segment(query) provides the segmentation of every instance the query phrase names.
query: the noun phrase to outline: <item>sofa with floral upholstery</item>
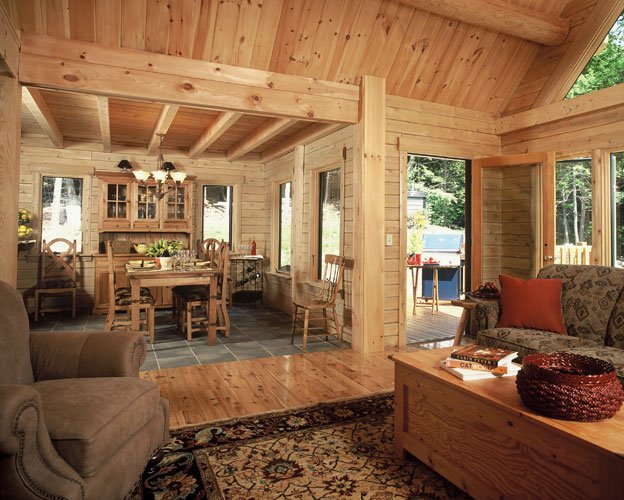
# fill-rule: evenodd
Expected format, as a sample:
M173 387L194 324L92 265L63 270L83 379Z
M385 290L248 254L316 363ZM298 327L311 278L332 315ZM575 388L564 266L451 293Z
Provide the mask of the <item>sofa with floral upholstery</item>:
M561 299L562 313L567 335L538 330L518 328L496 328L500 307L498 300L480 300L475 310L474 322L477 328L477 344L514 350L519 352L516 362L520 362L523 356L537 352L563 352L581 354L607 360L615 365L619 381L624 385L624 269L602 266L568 265L551 265L539 270L538 279L562 279L562 294Z

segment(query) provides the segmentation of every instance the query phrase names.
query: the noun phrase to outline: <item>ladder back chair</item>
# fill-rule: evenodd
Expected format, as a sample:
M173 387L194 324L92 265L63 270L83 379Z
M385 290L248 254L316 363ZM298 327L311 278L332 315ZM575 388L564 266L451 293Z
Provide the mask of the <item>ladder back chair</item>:
M193 332L207 330L209 323L214 321L217 325L216 330L223 331L226 337L230 337L230 323L226 300L227 281L229 268L229 245L221 240L214 262L217 272L217 294L214 298L216 304L217 318L209 318L209 310L210 302L209 287L202 286L194 287L180 287L176 292L180 316L179 329L187 334L187 339L191 341Z
M342 345L342 329L339 324L336 309L337 294L341 290L345 265L345 260L342 256L327 254L324 260L324 270L320 290L316 297L310 300L293 301L294 310L292 320L291 345L294 341L294 337L297 330L303 330L303 352L306 352L307 337L324 337L327 341L329 334L337 337L340 349ZM299 309L303 309L304 315L302 327L297 325ZM328 320L333 322L335 333L330 332ZM324 333L309 335L309 330L319 330ZM322 322L323 326L310 326L311 322ZM333 315L328 319L328 310Z
M76 239L72 242L63 238L57 238L47 242L43 239L42 248L39 280L35 290L35 305L34 322L38 321L39 315L45 312L56 312L66 310L67 308L46 306L45 299L47 295L71 294L72 306L72 319L76 318L76 296L77 292L76 275ZM62 250L56 250L52 248L62 246Z
M116 329L126 330L130 330L131 326L131 308L132 304L131 291L130 287L118 287L116 283L114 256L110 240L105 243L107 256L109 277L109 306L105 324L105 331L112 331ZM154 339L154 306L155 302L148 288L141 287L140 292L140 308L144 316L141 322L149 336L149 340L153 345ZM122 316L118 316L117 313L126 313Z

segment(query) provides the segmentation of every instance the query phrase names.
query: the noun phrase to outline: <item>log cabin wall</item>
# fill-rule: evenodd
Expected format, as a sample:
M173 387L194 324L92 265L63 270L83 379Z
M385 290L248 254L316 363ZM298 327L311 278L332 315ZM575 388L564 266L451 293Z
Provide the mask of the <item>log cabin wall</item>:
M299 226L293 223L293 241L301 241L301 247L293 246L292 260L303 269L308 278L295 284L299 297L309 299L315 296L320 288L317 282L309 278L310 260L310 240L312 228L312 212L317 205L317 201L312 199L312 178L314 173L328 167L343 166L342 215L342 247L341 254L348 258L353 256L353 128L349 126L305 146L303 158L303 223ZM275 192L274 183L293 180L296 161L295 152L291 152L265 164L265 187L266 205L271 206ZM290 276L282 275L269 271L266 275L265 302L276 309L290 313L292 309L292 284ZM345 272L344 282L345 294L339 298L337 311L340 324L345 326L343 332L345 340L351 341L352 273L348 268ZM271 271L275 271L276 263L270 266ZM266 253L271 254L270 242ZM343 158L343 151L346 147L346 158ZM293 190L298 188L293 183ZM295 231L300 232L296 237Z
M79 259L79 293L78 303L81 308L90 310L93 303L94 293L94 263L92 255L99 252L100 236L98 232L98 180L93 171L119 171L117 165L121 159L128 159L135 168L149 169L155 166L157 157L130 153L103 153L98 145L66 145L65 149L47 148L47 139L24 136L22 140L20 170L19 207L32 210L34 206L34 173L43 169L52 172L73 172L77 175L88 173L84 193L90 193L86 202L87 213L83 215L83 221L89 225L88 239L83 242L85 248ZM239 234L233 236L235 245L256 239L259 254L264 254L269 232L269 216L264 197L264 176L262 164L231 163L213 160L194 160L182 157L176 157L176 153L164 151L165 158L173 162L181 170L188 174L197 176L193 212L194 225L191 245L196 249L196 240L201 238L201 185L220 183L230 185L240 183L242 196L239 220ZM27 296L36 284L39 260L36 248L32 247L26 251L19 251L17 289ZM172 239L185 236L177 233L112 233L117 237L135 242L144 241L148 243L161 237ZM33 227L37 228L41 215L35 213Z
M496 114L388 95L386 110L386 181L385 189L386 207L386 234L392 234L393 245L385 247L385 300L384 305L385 347L405 344L406 272L405 265L407 254L406 244L407 160L408 153L466 159L500 155L500 138L496 133Z

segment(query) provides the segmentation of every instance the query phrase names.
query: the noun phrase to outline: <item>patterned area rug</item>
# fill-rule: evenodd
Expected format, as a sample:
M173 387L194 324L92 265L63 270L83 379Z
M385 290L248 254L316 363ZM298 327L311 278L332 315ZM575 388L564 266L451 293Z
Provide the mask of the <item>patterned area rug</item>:
M402 464L393 452L393 394L382 394L344 402L325 404L299 409L172 430L165 457L157 467L144 473L141 485L131 494L130 499L155 499L159 500L198 499L258 500L279 499L333 500L342 499L388 500L397 499L468 499L464 493L422 463L410 457Z

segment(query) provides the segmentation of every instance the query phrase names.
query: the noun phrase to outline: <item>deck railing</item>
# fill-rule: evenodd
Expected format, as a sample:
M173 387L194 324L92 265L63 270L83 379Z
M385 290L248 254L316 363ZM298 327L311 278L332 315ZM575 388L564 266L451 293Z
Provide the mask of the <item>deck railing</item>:
M560 264L572 264L587 265L591 264L591 258L592 246L583 243L578 245L571 244L557 245L555 253L555 263Z

